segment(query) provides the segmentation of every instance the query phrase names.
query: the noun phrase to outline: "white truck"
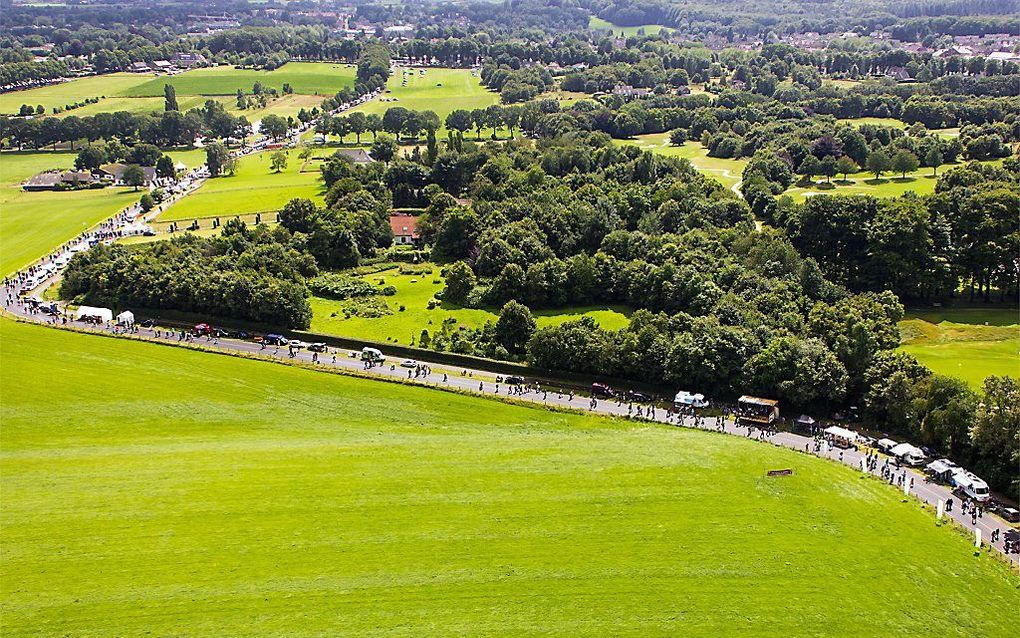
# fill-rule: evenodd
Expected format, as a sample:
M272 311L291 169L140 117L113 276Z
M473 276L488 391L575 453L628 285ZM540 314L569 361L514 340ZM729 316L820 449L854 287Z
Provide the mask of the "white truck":
M975 475L967 471L961 469L951 477L951 485L955 488L954 492L961 496L966 497L978 502L985 502L989 500L990 496L990 492L987 483Z

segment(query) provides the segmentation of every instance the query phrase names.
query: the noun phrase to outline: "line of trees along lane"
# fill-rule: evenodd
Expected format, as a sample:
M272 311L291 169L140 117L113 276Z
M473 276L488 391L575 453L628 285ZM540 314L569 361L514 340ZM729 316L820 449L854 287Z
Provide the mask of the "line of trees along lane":
M190 235L133 247L99 245L72 258L61 282L60 297L81 303L118 308L135 307L176 310L300 329L310 326L311 316L305 280L318 272L315 261L285 229L271 230L264 226L250 229L232 219L225 224L220 237L207 239Z

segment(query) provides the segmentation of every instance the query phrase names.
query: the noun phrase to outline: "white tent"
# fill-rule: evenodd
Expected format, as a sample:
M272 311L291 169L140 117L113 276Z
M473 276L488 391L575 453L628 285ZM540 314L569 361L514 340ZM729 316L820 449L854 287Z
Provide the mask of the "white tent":
M123 324L130 325L135 323L135 318L134 314L130 311L124 311L117 315L116 319L117 323L121 323Z
M98 317L101 321L108 322L113 320L113 314L111 310L107 308L92 307L86 306L80 306L75 312L75 319L77 320L83 317Z

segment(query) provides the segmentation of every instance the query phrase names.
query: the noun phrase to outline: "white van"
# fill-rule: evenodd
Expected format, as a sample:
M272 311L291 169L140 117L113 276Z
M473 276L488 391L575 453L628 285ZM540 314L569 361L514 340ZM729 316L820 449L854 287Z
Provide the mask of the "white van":
M958 494L969 498L978 502L985 502L989 500L990 496L990 492L987 484L981 479L975 475L964 470L960 470L951 478L951 484L955 487Z
M892 448L889 453L898 459L902 463L912 466L918 466L924 463L926 457L922 450L908 443L902 443Z
M899 444L895 441L887 438L882 438L877 441L876 447L882 451L888 453Z
M366 347L362 349L361 357L362 361L367 361L373 363L384 363L385 358L380 350L370 347Z

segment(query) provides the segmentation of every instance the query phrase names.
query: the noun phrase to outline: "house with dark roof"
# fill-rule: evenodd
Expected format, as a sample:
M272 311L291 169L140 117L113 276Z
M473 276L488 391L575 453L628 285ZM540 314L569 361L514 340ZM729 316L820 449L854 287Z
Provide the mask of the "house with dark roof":
M99 171L104 177L115 185L121 186L126 185L123 180L123 176L125 169L130 165L119 163L104 164L100 167ZM141 166L145 176L145 180L144 187L149 185L155 180L155 167L149 166Z
M128 72L139 73L147 73L152 70L149 65L144 62L134 62L129 65L127 69Z
M356 164L366 164L375 161L369 154L368 152L363 149L339 149L336 153L347 157Z
M55 190L63 188L77 188L91 186L103 182L101 177L88 171L66 171L52 170L36 174L22 183L23 191L38 191Z
M205 65L207 62L206 58L201 53L187 52L176 52L170 61L171 63L179 68L188 68Z

